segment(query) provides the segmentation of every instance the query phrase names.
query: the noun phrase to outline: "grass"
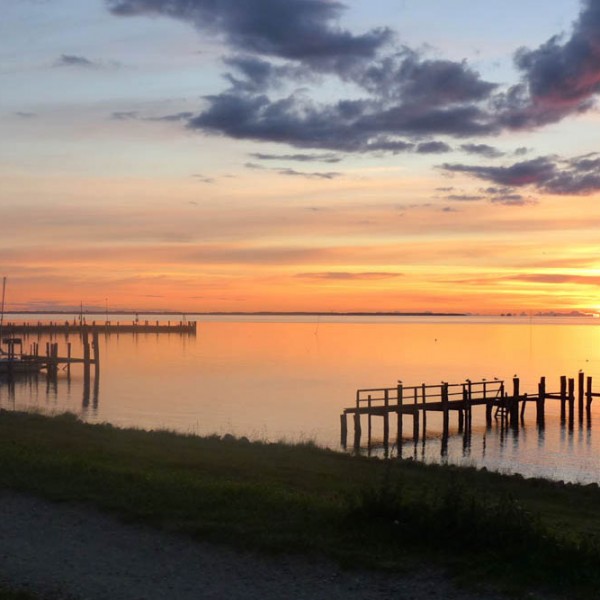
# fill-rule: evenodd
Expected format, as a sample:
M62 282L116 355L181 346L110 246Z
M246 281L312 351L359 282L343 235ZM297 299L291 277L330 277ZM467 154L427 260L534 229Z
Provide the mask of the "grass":
M55 417L0 411L0 487L31 493L56 501L82 502L125 518L214 542L271 553L294 553L330 557L345 565L399 571L432 562L448 569L457 577L471 583L482 578L503 589L522 590L547 587L571 597L593 597L600 585L600 491L596 485L577 486L461 468L423 465L412 461L387 461L356 457L317 448L311 444L295 445L257 443L215 436L204 438L169 433L119 429L106 425L83 424L70 414Z

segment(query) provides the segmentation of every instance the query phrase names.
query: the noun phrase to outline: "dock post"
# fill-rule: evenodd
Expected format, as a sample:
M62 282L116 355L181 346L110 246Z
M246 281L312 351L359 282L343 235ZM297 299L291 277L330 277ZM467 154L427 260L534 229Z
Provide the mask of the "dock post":
M383 437L384 449L386 458L388 457L389 443L389 390L385 388L384 393L384 398L383 433Z
M72 347L71 342L67 342L67 376L70 377L71 373L71 357Z
M397 446L399 450L402 444L403 434L403 388L402 384L398 384L397 387Z
M545 424L545 406L546 386L546 382L545 377L541 377L538 386L538 396L536 404L536 422L539 427L543 428Z
M586 416L588 427L591 425L591 406L593 398L592 391L592 377L588 375L586 382Z
M484 389L484 396L486 403L486 427L489 429L492 425L492 420L493 402L491 396L488 396L487 383L484 382L483 391Z
M574 378L568 378L568 405L569 409L568 412L568 416L569 428L572 429L574 425L575 400L575 392L574 394L575 383Z
M578 419L580 424L584 423L583 422L584 410L584 406L585 384L584 386L585 377L583 371L578 372L578 387L577 385L578 393Z
M458 409L457 414L458 412L458 433L463 433L464 427L464 410L462 409Z
M360 448L361 442L361 436L362 432L361 427L360 413L358 411L354 413L354 448L357 452Z
M99 378L100 366L99 340L99 334L97 330L94 330L92 340L93 360L95 367L95 378Z
M560 404L561 402L560 411L560 416L561 424L564 424L566 420L566 407L567 385L567 380L566 376L560 376Z
M426 407L427 409L426 402L426 385L423 383L421 387L422 391L422 436L424 441L426 438L426 430L427 424Z
M466 387L467 395L465 399L466 412L465 415L465 423L467 431L470 432L472 428L472 384L471 380L467 380L467 385Z
M521 408L520 413L520 422L523 426L524 422L525 412L528 399L528 395L524 393L522 400Z
M443 438L447 439L449 431L449 408L448 406L449 402L449 398L448 383L442 383L442 399L443 421Z
M468 402L468 397L467 384L462 383L462 397L464 417L464 426L463 430L465 433L468 432L469 426Z
M513 396L510 403L509 415L510 419L510 426L513 427L518 428L519 414L519 404L520 382L518 376L513 379Z
M84 328L82 332L83 342L83 354L84 380L87 380L89 388L90 370L90 349L88 333L87 328Z
M414 390L413 425L413 439L416 444L419 439L419 417L418 398L418 394L417 387L415 387Z
M370 453L372 442L372 397L370 393L367 397L367 448Z
M340 416L341 434L341 446L345 451L347 447L347 415L344 411Z

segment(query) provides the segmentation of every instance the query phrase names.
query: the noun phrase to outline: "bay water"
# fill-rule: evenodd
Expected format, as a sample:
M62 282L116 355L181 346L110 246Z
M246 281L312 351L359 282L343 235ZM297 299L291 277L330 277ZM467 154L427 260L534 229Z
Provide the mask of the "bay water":
M196 336L169 334L100 334L100 376L87 394L81 365L72 365L70 378L64 369L53 382L43 375L0 381L0 408L58 413L69 411L90 422L107 422L119 426L169 430L200 435L228 434L266 441L311 442L340 451L340 414L354 403L357 388L393 387L401 380L405 386L495 379L505 379L509 391L513 376L519 376L522 392L536 393L539 377L546 376L548 392L558 391L560 375L576 378L580 371L593 378L595 392L600 392L600 319L588 317L374 316L198 316ZM540 433L535 424L535 407L528 404L523 428L505 431L495 424L489 431L484 425L485 408L474 408L472 435L467 439L458 432L453 414L447 453L441 454L441 416L429 412L427 438L415 444L409 439L402 445L402 456L430 462L447 462L583 483L600 482L600 397L593 402L591 419L569 429L560 423L558 401L547 400L546 428ZM72 344L72 356L83 356L79 335L53 337L59 345L59 355L65 355L67 342ZM12 315L6 321L50 321L50 316ZM25 348L35 340L42 349L49 338L31 336L23 338ZM145 320L175 321L174 316L140 316ZM111 321L131 322L131 315L110 315ZM380 419L374 419L376 435Z

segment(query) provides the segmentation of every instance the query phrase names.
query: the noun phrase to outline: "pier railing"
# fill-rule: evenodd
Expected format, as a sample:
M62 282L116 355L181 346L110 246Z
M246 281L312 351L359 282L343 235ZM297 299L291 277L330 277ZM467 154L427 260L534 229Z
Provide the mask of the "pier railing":
M43 322L25 323L4 323L3 328L4 335L47 335L62 334L103 333L107 334L132 333L136 334L151 333L161 334L170 333L192 335L196 334L197 325L195 321L164 322L147 320L143 321L121 322L110 321L100 322L89 322L83 321Z
M472 425L472 411L474 407L485 406L485 423L490 428L495 420L503 426L517 428L523 423L527 403L534 402L536 409L536 422L539 427L545 427L545 400L560 400L561 423L568 423L572 428L577 411L581 424L585 414L590 422L592 400L600 394L593 391L592 379L579 372L577 379L560 376L560 389L555 392L546 391L546 377L541 377L536 394L521 393L519 377L513 377L510 394L505 389L505 381L496 379L476 381L466 380L460 383L425 384L406 386L400 381L395 387L357 389L354 406L346 408L341 415L341 442L343 447L347 447L348 416L352 416L354 427L354 449L361 448L362 425L361 417L367 416L367 440L370 448L372 437L372 417L383 417L383 445L387 452L390 439L390 417L396 416L396 445L400 446L405 436L403 418L407 414L412 420L412 438L415 442L426 436L428 412L442 412L442 440L447 439L449 432L449 415L452 410L458 414L458 433L469 433Z

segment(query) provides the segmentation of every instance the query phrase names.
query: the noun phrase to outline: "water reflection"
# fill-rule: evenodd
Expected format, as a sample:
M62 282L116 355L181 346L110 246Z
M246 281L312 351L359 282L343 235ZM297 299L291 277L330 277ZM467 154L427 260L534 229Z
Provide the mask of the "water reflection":
M48 382L43 374L36 382L16 382L10 397L5 384L0 384L0 406L60 412L70 411L89 421L147 428L166 428L193 434L231 434L264 440L311 441L340 450L340 412L352 403L356 389L396 382L399 378L408 381L465 381L465 377L510 380L517 369L524 390L536 390L540 375L547 374L554 390L560 373L577 373L581 369L600 382L600 321L470 318L319 318L307 316L285 320L281 318L208 318L199 323L197 337L146 334L102 336L102 390L92 368L87 383L81 365L73 365L71 375L60 371L55 382ZM600 438L594 435L594 406L579 413L579 396L575 399L573 442L569 446L569 402L565 406L565 432L560 431L560 401L546 401L543 423L536 423L536 404L530 401L517 434L499 423L509 421L509 414L498 414L488 430L483 408L452 414L445 440L442 414L427 413L426 420L420 418L415 439L413 418L405 417L403 443L398 445L395 417L389 424L387 452L391 456L401 455L427 461L444 461L569 479L600 480ZM384 433L380 417L372 422L371 454L384 456ZM54 337L62 345L71 341L73 357L84 355L80 338L73 334L69 340ZM50 337L33 340L43 347ZM584 436L578 435L581 422Z

